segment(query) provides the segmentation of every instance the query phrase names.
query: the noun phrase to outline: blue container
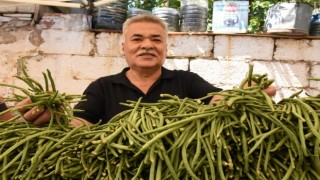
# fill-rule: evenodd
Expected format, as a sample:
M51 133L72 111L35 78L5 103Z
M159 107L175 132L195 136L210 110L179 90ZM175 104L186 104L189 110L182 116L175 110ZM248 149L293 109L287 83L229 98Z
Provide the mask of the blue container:
M309 34L311 36L320 36L320 14L315 14L314 16L313 14L310 25Z

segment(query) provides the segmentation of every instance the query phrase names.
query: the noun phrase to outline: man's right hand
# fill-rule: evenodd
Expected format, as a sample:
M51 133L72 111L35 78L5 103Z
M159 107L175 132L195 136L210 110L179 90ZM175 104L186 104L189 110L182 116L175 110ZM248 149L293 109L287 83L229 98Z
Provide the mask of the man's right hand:
M37 125L42 125L46 123L50 120L51 116L51 114L49 110L44 108L40 108L35 106L29 110L24 109L22 108L17 111L22 114L25 120L33 123ZM16 107L22 107L26 105L31 104L32 102L30 98L28 98L21 101L16 104Z

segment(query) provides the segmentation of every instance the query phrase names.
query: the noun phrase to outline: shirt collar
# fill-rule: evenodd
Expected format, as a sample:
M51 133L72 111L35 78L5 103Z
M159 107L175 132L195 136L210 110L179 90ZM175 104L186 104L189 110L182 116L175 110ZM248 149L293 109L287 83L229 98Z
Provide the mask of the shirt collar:
M119 84L127 84L125 85L129 84L129 79L125 76L127 70L128 72L129 68L130 67L127 67L125 68L119 73L113 76L112 81L112 83ZM173 71L167 69L163 67L161 68L162 72L160 78L163 79L169 79L174 77L175 76L173 72Z

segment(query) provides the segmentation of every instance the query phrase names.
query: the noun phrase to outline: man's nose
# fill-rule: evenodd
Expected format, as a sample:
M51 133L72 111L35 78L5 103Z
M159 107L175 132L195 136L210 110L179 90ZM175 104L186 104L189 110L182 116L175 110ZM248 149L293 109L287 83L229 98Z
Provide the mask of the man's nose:
M153 48L153 44L151 40L150 39L146 39L142 42L142 46L141 44L142 48L147 49L152 49Z

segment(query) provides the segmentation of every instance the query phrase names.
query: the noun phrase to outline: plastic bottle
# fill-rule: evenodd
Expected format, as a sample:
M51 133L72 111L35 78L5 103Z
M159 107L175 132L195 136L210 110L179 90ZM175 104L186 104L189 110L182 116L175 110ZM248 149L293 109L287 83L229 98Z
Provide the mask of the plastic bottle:
M127 9L128 4L127 0L120 0L118 1L113 1L109 3L99 6L93 11L92 18L92 29L100 29L117 30L121 30L123 24L126 19Z
M207 31L207 27L208 9L208 0L181 0L181 8L180 12L181 18L181 31L184 32L203 32Z
M179 24L180 14L178 10L173 8L161 7L155 7L154 9L153 7L152 14L153 14L166 22L168 29L168 31L174 32L178 32L180 28L179 29Z

